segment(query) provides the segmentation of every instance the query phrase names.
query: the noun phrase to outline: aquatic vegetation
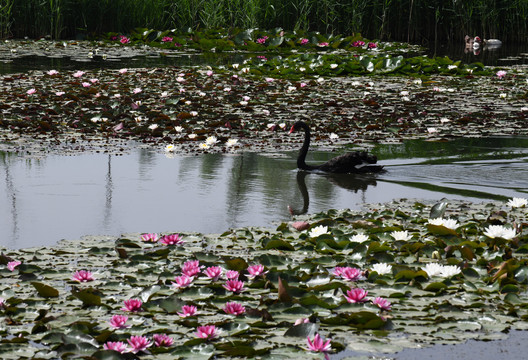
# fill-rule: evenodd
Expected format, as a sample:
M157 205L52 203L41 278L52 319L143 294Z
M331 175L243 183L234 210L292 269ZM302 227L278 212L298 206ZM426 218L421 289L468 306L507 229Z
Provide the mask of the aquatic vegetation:
M118 352L133 351L142 359L190 357L198 352L205 358L236 356L250 358L280 353L300 358L307 349L307 336L320 353L336 353L353 344L374 353L393 352L405 347L446 342L461 342L471 338L490 340L511 329L522 329L528 316L528 305L523 295L528 285L528 241L526 208L509 206L509 202L477 204L450 200L441 217L458 223L452 230L440 225L438 213L430 218L432 204L399 200L389 204L371 204L365 211L335 210L298 218L273 228L235 228L218 235L182 233L183 246L167 246L159 242L144 242L140 233L113 238L87 237L81 243L67 240L56 247L17 250L3 249L0 258L2 277L0 315L5 321L0 333L4 340L0 351L3 357L18 357L21 351L36 358L52 352L56 358L68 354L100 358L112 348ZM75 261L77 267L95 269L102 275L95 281L72 286L71 264ZM486 235L491 225L512 228L517 223L514 239L491 238ZM173 288L170 282L185 269L194 272L192 286ZM306 229L296 230L292 225L294 221L307 222L311 227L326 226L328 233L312 238ZM414 237L409 241L394 240L393 231L406 231ZM14 259L21 262L13 273L4 266ZM365 235L361 242L350 241L353 235ZM230 279L225 283L211 280L211 276ZM250 273L261 274L247 282ZM217 268L226 269L222 277ZM313 338L318 333L321 345Z

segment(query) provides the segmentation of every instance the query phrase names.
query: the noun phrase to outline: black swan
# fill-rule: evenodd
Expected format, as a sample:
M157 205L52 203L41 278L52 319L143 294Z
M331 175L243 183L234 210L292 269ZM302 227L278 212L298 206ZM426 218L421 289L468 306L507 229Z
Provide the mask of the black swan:
M383 171L383 166L379 165L375 165L377 161L376 156L368 154L367 152L353 152L344 154L334 158L320 165L309 165L305 163L306 157L310 143L310 131L308 125L302 121L298 121L291 127L290 134L296 130L303 129L305 133L305 138L297 160L297 168L304 170L317 170L329 173L374 173Z

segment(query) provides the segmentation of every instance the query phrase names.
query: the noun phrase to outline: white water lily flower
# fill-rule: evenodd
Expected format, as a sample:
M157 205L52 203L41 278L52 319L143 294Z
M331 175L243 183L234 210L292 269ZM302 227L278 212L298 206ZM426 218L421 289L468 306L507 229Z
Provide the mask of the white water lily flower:
M384 263L378 263L373 265L371 270L374 271L376 271L379 275L383 275L388 274L392 272L392 266L388 264Z
M459 226L457 220L451 219L435 218L437 219L429 219L427 223L438 226L443 226L446 228L454 230Z
M339 137L337 134L333 133L332 132L329 136L330 139L333 140L338 139Z
M451 120L445 117L444 117L440 119L440 122L443 124L451 121Z
M409 91L401 91L400 94L402 96L409 96Z
M206 143L200 143L199 146L200 148L206 150L204 149L209 149L210 146Z
M450 70L458 68L457 67L457 65L448 65L448 69Z
M206 138L205 142L208 146L216 144L218 141L216 137L214 136L210 136Z
M333 69L337 68L338 66L338 64L332 63L331 65L330 63L330 68Z
M230 147L235 145L239 142L238 141L237 139L228 139L226 143L227 146Z
M175 126L175 131L181 133L184 129L182 126Z
M351 242L355 242L360 243L368 240L369 238L370 237L364 234L355 234L357 235L353 235L350 239Z
M391 234L392 237L396 240L400 240L407 241L411 239L412 239L412 235L409 235L407 230L403 231L393 231Z
M442 266L442 269L439 275L440 277L447 278L451 277L460 273L461 273L461 269L458 266L454 265L445 265L447 266Z
M421 85L422 84L422 80L420 79L415 79L417 80L413 80L413 83L417 85Z
M433 219L428 219L428 224L439 226L443 226L444 222L444 219L442 218L437 218Z
M491 225L485 230L484 235L490 238L502 238L508 240L512 239L516 236L516 232L515 229L511 228L507 228L501 225Z
M444 219L443 226L449 229L455 230L459 225L457 221L458 220L452 219Z
M321 235L329 233L328 232L328 227L326 226L320 225L311 229L309 233L309 236L313 238L317 237Z
M506 98L507 96L507 94L505 93L500 93L499 96L501 98Z
M510 199L507 204L508 205L513 208L517 208L524 207L528 206L528 199L524 198L519 198L515 197L511 199Z
M190 134L188 135L189 139L193 139L197 137L197 135L193 133L194 134Z
M443 265L436 263L429 263L422 267L422 268L428 275L430 277L436 276L440 275L443 269Z
M169 152L173 152L175 148L176 147L172 144L170 144L166 146L165 151Z
M153 124L148 127L148 128L152 130L154 130L158 128L158 125L157 124Z

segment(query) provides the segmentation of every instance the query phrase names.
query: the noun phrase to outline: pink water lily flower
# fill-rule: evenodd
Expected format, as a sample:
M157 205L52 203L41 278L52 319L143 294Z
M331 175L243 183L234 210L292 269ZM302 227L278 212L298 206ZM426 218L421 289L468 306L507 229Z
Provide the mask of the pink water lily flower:
M82 86L86 88L91 86L91 83L87 82L82 82Z
M362 278L363 274L363 273L360 269L349 267L338 267L334 268L333 273L336 276L341 277L345 280L350 281L356 281Z
M308 323L310 322L309 318L301 318L297 319L294 323L294 326L300 325L304 323Z
M121 36L120 38L120 42L123 44L126 44L130 42L130 39L125 36Z
M166 334L155 334L153 335L154 345L157 347L168 347L174 344L174 339L170 337Z
M177 288L183 288L188 286L192 283L193 279L193 277L188 276L184 274L183 275L175 277L175 281L172 282L173 286Z
M256 264L258 265L253 265L248 267L247 269L249 273L249 278L253 279L254 278L261 275L265 275L267 272L264 271L264 266L260 264Z
M315 352L323 352L325 353L331 350L331 339L328 339L325 341L321 338L319 334L315 334L315 335L312 341L308 335L307 340L308 349Z
M22 262L14 260L16 261L12 261L8 262L7 267L10 271L14 271L17 266L21 264L21 263Z
M59 73L57 70L50 70L46 73L51 76L56 75Z
M74 77L78 78L83 76L86 73L83 71L75 71L77 72L73 73L73 77Z
M113 328L117 329L121 329L126 328L131 326L127 325L126 326L127 319L128 321L128 316L124 315L113 315L109 323Z
M179 234L172 234L170 235L166 235L161 238L160 242L165 245L176 245L183 244L184 242Z
M147 337L143 336L131 336L127 341L131 347L130 352L135 353L146 350L149 347L153 345L153 344Z
M300 44L303 45L307 44L309 41L307 38L303 38L300 40Z
M354 288L352 289L347 291L346 295L344 295L346 299L349 303L358 303L365 302L367 301L366 297L368 293L369 292L365 290L360 288Z
M498 70L500 71L497 71L496 75L499 79L503 79L506 76L507 72L503 70Z
M227 314L236 315L240 315L244 313L245 313L246 310L244 306L239 303L235 302L230 302L226 303L223 309Z
M103 346L104 349L107 350L111 350L116 351L120 353L123 353L127 351L127 348L125 343L118 341L119 342L115 342L107 341Z
M392 306L390 302L386 299L380 297L376 297L373 301L372 299L372 303L376 305L381 309L383 310L390 311Z
M215 325L207 325L205 326L201 326L197 327L196 336L203 339L212 339L218 336L219 332Z
M124 303L124 307L120 310L131 312L139 312L142 308L142 302L140 299L132 298L133 299L125 300Z
M38 91L34 88L27 90L27 95L31 95L37 92Z
M222 286L229 291L231 291L234 293L239 293L243 291L244 291L244 282L239 280L229 280Z
M217 281L222 274L223 270L221 267L217 266L212 266L205 269L204 272L208 278L209 278L214 281Z
M201 270L201 268L199 264L199 260L192 260L185 262L182 268L182 274L192 277L199 273Z
M93 273L89 271L85 270L78 270L80 271L76 271L72 276L72 280L80 282L87 282L94 281Z
M164 36L161 41L164 42L172 42L173 38L169 36Z
M238 280L240 273L238 271L234 270L228 270L225 275L226 279L231 280Z
M158 240L158 234L154 233L146 233L141 235L141 239L145 242L157 242Z
M182 312L178 312L177 314L181 317L187 317L194 316L196 313L197 315L197 307L192 305L183 305L182 308Z

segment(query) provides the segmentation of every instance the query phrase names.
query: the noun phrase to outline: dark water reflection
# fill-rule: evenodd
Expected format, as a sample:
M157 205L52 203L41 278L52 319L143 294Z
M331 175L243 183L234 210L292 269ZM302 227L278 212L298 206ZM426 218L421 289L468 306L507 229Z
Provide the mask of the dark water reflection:
M527 197L528 169L528 139L510 139L499 138L455 141L446 143L409 142L375 149L388 171L380 175L337 176L295 171L295 153L281 154L207 154L200 156L170 158L151 150L137 149L126 155L81 154L76 156L49 155L40 159L20 157L12 153L0 153L0 246L19 248L52 244L63 238L76 239L84 235L116 235L129 232L183 232L221 233L231 227L252 226L268 226L291 218L290 213L314 213L334 208L360 209L361 203L387 202L395 198L415 198L437 200L444 198L477 200L486 199L507 199L513 197ZM333 154L314 152L308 161L322 161Z

